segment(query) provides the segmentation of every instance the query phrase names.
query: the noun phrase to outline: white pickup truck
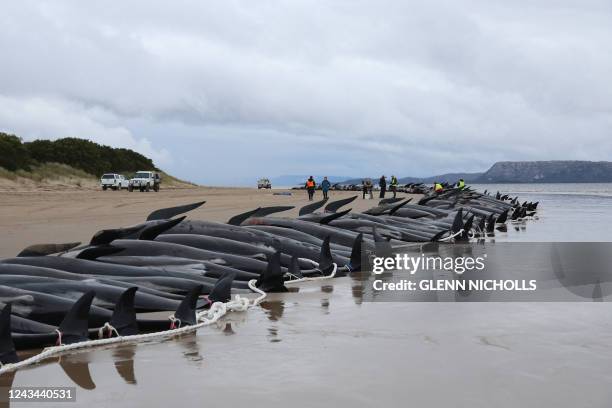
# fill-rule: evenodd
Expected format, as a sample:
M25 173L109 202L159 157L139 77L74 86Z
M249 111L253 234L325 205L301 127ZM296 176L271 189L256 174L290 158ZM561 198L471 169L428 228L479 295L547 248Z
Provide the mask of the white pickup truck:
M160 188L161 180L159 173L150 171L138 171L134 176L129 182L129 186L128 188L130 192L135 189L139 189L139 191L148 191L152 189L157 192Z
M258 186L258 189L271 189L271 183L269 179L267 178L262 178L257 181Z
M119 174L111 173L107 173L109 174L105 174L101 177L100 184L103 190L107 190L109 187L113 190L129 189L129 182L123 175Z

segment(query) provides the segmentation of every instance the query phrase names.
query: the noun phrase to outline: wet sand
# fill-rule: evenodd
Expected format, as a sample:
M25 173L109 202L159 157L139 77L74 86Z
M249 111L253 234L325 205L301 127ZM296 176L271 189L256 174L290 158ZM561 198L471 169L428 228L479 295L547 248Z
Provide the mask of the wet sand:
M182 405L280 407L350 406L355 407L389 406L528 407L608 407L611 400L612 327L607 303L564 304L446 303L367 303L360 300L359 282L347 277L321 283L302 283L297 293L271 295L266 303L245 313L233 313L215 326L201 329L197 333L161 342L100 349L50 360L47 364L19 371L14 378L13 386L76 386L77 405L125 407Z
M308 203L306 191L276 190L261 190L246 188L215 188L201 187L185 189L163 189L158 193L150 192L146 193L121 191L102 191L98 189L85 189L41 190L0 193L0 232L2 236L0 243L0 257L9 257L14 256L27 246L40 243L81 242L88 242L96 231L107 228L113 228L132 225L142 222L150 212L159 208L175 206L205 200L206 204L200 208L188 213L189 218L225 222L234 215L262 206L272 206L293 205L297 208L278 214L282 216L297 216L299 208ZM359 198L348 206L356 211L362 211L375 205L379 200L362 200L360 192L334 192L330 194L331 199L344 198L359 194ZM290 191L291 196L273 194ZM315 199L322 199L321 192L317 192ZM397 194L402 197L412 197L413 195Z

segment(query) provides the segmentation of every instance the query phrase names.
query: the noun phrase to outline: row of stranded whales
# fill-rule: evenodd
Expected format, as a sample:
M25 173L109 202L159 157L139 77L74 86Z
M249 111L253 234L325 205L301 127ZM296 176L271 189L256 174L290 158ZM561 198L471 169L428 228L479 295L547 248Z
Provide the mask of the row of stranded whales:
M330 202L326 199L303 206L295 219L277 215L294 207L288 206L261 207L234 216L226 223L186 218L183 214L204 205L205 201L153 211L142 223L129 227L105 229L95 233L89 243L39 244L26 248L15 257L0 260L0 363L17 362L16 350L46 347L55 344L69 344L94 338L102 327L113 327L108 336L121 336L173 329L177 320L183 326L197 323L196 312L208 308L215 302L228 302L232 293L247 293L251 282L265 292L286 292L285 282L290 279L321 276L341 276L361 270L363 261L383 243L398 248L407 243L466 240L489 233L509 219L520 220L536 213L537 203L519 203L517 198L479 193L468 188L447 190L439 195L430 190L417 204L401 198L385 199L369 210L359 214L343 208L355 200L356 196ZM145 319L139 313L173 311L174 321Z

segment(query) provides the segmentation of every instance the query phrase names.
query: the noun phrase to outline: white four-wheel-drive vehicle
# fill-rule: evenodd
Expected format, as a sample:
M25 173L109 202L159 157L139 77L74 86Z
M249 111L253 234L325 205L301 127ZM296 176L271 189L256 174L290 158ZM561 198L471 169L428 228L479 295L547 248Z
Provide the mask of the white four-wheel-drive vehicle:
M143 191L148 191L152 189L157 192L160 188L161 180L159 173L150 171L138 171L134 176L129 182L129 191L133 191L134 189L138 189L142 192Z
M269 179L265 178L262 178L258 180L258 189L262 189L263 188L267 189L271 189L271 183Z
M110 188L114 190L127 189L129 188L129 182L123 175L119 174L112 173L108 173L101 176L100 184L103 190Z

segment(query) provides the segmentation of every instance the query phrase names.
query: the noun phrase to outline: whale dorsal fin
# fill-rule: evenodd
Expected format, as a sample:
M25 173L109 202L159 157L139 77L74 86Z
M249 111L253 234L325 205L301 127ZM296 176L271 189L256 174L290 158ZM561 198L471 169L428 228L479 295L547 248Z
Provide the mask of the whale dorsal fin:
M134 306L135 294L139 287L132 287L125 290L120 296L120 297L116 303L110 323L117 331L122 336L131 335L135 335L139 333L136 314Z
M188 325L193 325L197 323L196 311L197 303L198 298L202 291L204 285L198 285L192 288L181 302L178 307L174 314L175 318L180 320L181 326Z
M75 302L62 321L58 328L62 336L62 344L69 344L88 340L88 320L90 308L95 295L93 290L85 293Z
M11 312L12 308L11 303L7 303L0 314L0 363L4 364L15 363L19 361L11 333Z

